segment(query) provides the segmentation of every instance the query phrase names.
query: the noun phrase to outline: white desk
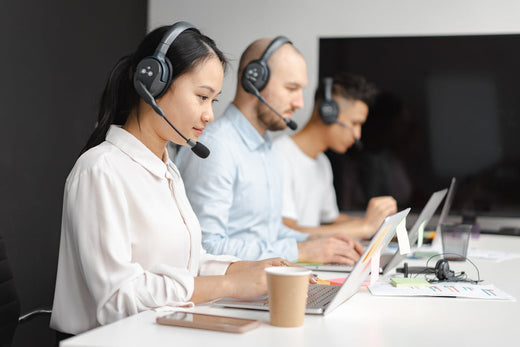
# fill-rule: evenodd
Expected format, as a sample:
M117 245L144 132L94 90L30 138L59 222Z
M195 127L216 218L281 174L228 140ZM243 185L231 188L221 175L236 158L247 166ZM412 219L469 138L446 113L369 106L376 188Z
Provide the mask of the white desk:
M499 301L453 298L417 297L385 297L371 296L366 287L326 317L306 315L304 326L297 328L279 328L270 326L268 312L198 306L193 311L262 320L262 327L243 334L235 334L175 327L162 326L155 323L156 316L166 314L148 311L63 341L60 346L64 347L109 346L242 346L250 347L263 346L328 346L436 346L495 346L518 343L520 323L520 280L517 276L520 272L520 257L499 263L487 260L472 259L479 268L481 278L514 296L516 301ZM482 235L478 241L472 240L470 246L490 250L520 253L520 237ZM476 275L470 264L460 264L472 279ZM336 274L327 273L321 277L341 277Z

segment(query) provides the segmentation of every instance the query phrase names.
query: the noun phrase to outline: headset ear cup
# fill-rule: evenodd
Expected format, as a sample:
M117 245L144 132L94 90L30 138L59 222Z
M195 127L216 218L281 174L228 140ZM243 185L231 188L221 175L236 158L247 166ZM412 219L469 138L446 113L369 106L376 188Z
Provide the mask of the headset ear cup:
M319 113L321 117L321 118L325 124L334 124L337 120L339 113L339 108L337 104L334 100L323 100L320 105L319 108Z
M246 65L242 74L241 83L244 90L249 93L255 94L255 91L251 89L250 85L244 81L248 81L259 91L263 90L267 84L270 76L270 71L266 63L259 60L255 60Z
M165 62L166 66L163 65L165 64L162 64L167 71L167 77L166 81L161 81L163 84L162 88L159 92L158 90L156 97L155 95L155 99L157 99L164 95L168 90L171 85L172 81L172 76L171 71L173 70L172 65L168 57L164 57Z
M440 281L449 280L453 277L452 276L449 266L449 262L447 260L441 259L437 261L435 268L435 274L437 278Z
M165 69L168 69L168 67L157 59L153 57L146 57L139 62L134 73L134 86L137 81L141 82L154 98L157 98L158 96L163 94L166 89L166 86L170 78L168 78L166 82L161 80L161 77ZM168 75L170 70L168 70Z

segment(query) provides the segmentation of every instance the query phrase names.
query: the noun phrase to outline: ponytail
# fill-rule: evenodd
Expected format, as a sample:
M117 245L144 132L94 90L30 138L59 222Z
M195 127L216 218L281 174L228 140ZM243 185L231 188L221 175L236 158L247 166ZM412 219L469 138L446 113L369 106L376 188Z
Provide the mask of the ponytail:
M127 55L120 59L113 68L110 74L104 89L99 107L98 118L95 128L81 152L80 155L89 149L98 145L104 141L111 124L123 125L132 109L137 105L139 99L133 87L132 80L133 73L131 69L133 65L132 60L133 55Z

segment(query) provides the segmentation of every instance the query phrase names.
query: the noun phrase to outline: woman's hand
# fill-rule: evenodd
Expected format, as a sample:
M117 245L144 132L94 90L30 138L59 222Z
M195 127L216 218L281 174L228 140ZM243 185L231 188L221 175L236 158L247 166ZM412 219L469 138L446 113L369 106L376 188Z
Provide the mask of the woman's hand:
M190 300L196 304L224 297L229 297L239 299L250 299L267 293L267 280L265 268L273 266L299 266L281 258L271 258L260 261L239 261L230 264L224 276L198 276L194 278L194 292ZM311 274L309 277L309 282L315 284L316 280Z
M226 277L228 277L232 284L233 292L231 297L242 299L255 297L267 293L267 279L264 269L273 266L299 266L281 258L271 258L266 260L256 261L242 261L231 263L226 272ZM310 283L316 283L316 281L312 275L310 277Z

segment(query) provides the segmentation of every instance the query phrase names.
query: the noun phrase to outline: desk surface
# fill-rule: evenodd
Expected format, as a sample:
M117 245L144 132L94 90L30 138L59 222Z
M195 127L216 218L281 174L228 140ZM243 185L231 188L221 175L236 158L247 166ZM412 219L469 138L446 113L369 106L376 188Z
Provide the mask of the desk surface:
M241 334L235 334L157 325L154 318L165 313L148 311L93 330L64 341L59 345L63 347L96 346L202 346L245 346L249 347L264 346L372 346L455 346L459 345L484 346L495 346L516 341L518 337L520 306L520 281L517 277L520 269L520 257L500 262L478 259L472 259L479 269L484 283L491 283L515 297L516 301L500 301L454 298L420 297L386 297L374 296L364 287L349 300L325 317L306 315L303 328L280 328L269 326L269 312L221 308L202 305L195 307L192 311L261 320L262 324L260 328ZM483 235L477 240L472 240L470 247L507 252L520 253L520 237ZM455 264L467 272L470 278L476 277L474 270L468 263ZM339 277L338 274L324 273L322 277Z

